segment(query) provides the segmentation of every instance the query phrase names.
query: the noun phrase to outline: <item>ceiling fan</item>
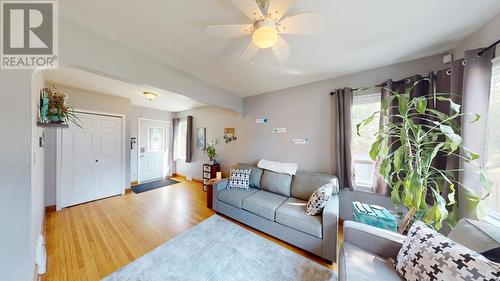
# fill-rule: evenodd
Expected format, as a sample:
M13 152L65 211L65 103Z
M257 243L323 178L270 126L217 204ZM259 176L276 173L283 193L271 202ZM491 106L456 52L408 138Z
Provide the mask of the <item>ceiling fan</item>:
M324 32L326 24L323 18L320 14L312 12L306 12L282 18L295 1L293 0L231 0L244 14L252 20L252 23L246 24L222 25L207 25L206 30L210 35L227 38L239 37L251 34L252 39L249 45L239 57L239 61L245 61L251 58L261 49L271 48L278 62L281 63L286 61L290 54L290 46L281 35L284 34L320 34Z

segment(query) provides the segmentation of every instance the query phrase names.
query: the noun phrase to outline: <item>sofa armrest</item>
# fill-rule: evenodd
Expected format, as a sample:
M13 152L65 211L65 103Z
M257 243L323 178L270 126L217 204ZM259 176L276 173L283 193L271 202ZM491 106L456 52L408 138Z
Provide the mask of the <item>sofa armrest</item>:
M226 178L216 181L217 182L213 185L213 189L214 193L220 191L224 189L226 189L228 183L228 179Z
M352 221L344 221L344 243L349 243L381 257L386 258L396 258L404 240L405 236L388 230L382 229L368 225Z
M335 262L337 257L337 240L338 230L339 208L339 199L337 195L332 195L331 197L323 209L322 216L323 239L322 246L322 256L327 257L328 260Z

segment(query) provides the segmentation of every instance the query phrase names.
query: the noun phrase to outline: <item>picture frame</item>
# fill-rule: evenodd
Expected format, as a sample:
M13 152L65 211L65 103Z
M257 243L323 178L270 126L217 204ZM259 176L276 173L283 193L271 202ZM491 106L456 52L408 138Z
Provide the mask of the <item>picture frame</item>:
M196 150L200 150L202 151L205 149L206 145L206 128L202 127L203 128L197 128L197 135L196 146Z

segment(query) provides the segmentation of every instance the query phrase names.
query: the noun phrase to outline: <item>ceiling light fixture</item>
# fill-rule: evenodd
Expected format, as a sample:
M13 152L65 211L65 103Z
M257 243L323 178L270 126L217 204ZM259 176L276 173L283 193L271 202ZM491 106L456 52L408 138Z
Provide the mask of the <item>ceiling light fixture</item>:
M158 96L156 93L150 92L143 92L143 95L148 99L151 101Z
M254 26L254 30L252 37L253 42L260 48L269 48L275 45L278 40L278 33L275 22L267 18L266 19L256 22Z

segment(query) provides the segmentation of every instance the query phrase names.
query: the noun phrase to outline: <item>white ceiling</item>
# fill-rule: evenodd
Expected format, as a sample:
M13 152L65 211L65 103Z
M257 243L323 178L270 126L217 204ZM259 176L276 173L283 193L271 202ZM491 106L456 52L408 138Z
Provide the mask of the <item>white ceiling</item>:
M156 88L138 85L95 74L71 68L60 68L52 70L44 70L43 75L46 82L73 87L86 90L125 98L130 99L133 105L173 112L178 112L202 106L203 104L192 99L184 96ZM150 101L142 94L145 90L158 94L158 97Z
M249 41L249 37L226 39L209 36L203 29L209 24L249 23L248 19L228 0L145 0L141 1L127 0L59 0L60 12L64 18L100 35L122 44L138 52L187 72L201 79L241 96L247 96L271 91L431 55L441 53L457 46L458 42L476 30L500 11L500 1L496 0L379 0L375 1L359 0L296 0L288 15L306 11L315 11L321 13L327 21L327 32L321 35L309 36L284 36L291 46L291 57L283 64L278 64L269 49L262 51L249 62L238 62L237 58Z

